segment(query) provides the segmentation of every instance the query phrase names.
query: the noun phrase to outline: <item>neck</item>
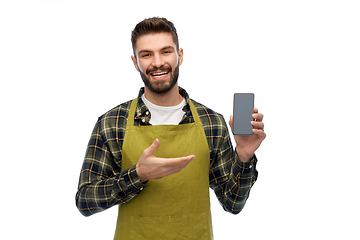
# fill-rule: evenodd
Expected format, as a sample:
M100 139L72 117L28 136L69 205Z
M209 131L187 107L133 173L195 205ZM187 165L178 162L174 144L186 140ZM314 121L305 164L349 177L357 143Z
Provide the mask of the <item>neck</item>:
M180 104L183 99L183 98L180 94L178 88L178 84L176 84L170 91L161 94L155 93L151 91L145 86L145 98L152 103L159 106L175 106L179 104Z

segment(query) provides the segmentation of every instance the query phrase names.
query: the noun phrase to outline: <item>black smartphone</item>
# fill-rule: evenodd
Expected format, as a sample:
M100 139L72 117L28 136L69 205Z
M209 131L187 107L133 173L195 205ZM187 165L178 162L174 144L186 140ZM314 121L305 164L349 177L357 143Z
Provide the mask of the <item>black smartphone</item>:
M236 135L252 135L253 126L251 125L251 121L253 121L252 115L254 112L254 94L252 93L235 93L234 96L233 117L233 134Z

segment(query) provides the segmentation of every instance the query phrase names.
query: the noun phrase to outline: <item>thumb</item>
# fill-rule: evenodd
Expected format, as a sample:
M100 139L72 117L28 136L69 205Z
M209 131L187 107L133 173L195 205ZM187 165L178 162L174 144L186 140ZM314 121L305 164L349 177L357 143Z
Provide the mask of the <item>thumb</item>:
M160 139L156 139L152 144L150 147L145 150L146 154L150 156L151 155L158 149L160 141L158 140Z
M230 115L229 125L231 129L232 132L233 130L233 117L234 116Z

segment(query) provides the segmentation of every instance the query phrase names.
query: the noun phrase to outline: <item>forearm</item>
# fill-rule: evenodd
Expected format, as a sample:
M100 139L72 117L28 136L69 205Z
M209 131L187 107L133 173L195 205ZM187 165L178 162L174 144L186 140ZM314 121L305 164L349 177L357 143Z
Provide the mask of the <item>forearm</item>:
M109 208L115 205L120 204L127 202L140 193L142 189L147 186L145 184L141 183L138 177L134 165L134 167L128 169L119 174L117 174L113 177L109 178L100 178L89 175L87 171L83 171L80 177L80 181L78 191L76 195L76 203L77 207L81 213L85 216L89 216ZM81 181L81 179L89 179L88 176L94 180L86 181Z
M243 208L249 196L251 188L257 179L258 173L256 167L257 160L255 156L248 162L241 162L236 153L235 155L235 161L231 168L230 174L227 180L222 183L220 183L213 188L220 202L225 210L231 213L236 214L240 212Z

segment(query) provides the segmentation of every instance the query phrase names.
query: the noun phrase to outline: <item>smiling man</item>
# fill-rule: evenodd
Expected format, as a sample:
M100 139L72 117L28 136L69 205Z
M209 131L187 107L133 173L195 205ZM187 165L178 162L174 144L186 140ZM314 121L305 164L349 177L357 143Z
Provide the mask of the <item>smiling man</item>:
M155 93L165 93L171 90L177 82L179 71L179 59L180 57L182 62L182 49L175 49L175 46L163 46L171 40L172 36L167 33L158 33L140 37L137 41L137 45L140 49L136 55L137 57L132 56L132 59L136 68L140 73L146 87L151 91ZM142 66L138 65L137 59L139 59ZM142 70L146 68L146 73ZM150 79L153 80L151 83Z
M170 106L175 104L176 106L176 100L182 99L181 95L179 94L177 86L177 82L179 74L179 66L181 65L183 57L183 50L178 48L174 42L172 34L164 32L164 33L158 32L160 33L151 33L137 37L136 43L132 59L136 69L139 71L145 86L145 95L148 100L158 105ZM168 102L169 98L161 104L157 104L159 95L164 96L173 96L178 99L173 99L175 102Z
M77 206L82 215L89 216L118 204L118 218L114 239L213 239L210 208L209 187L213 189L224 209L230 213L237 214L242 210L249 196L250 190L257 178L256 159L254 153L265 138L263 116L255 107L253 117L253 136L234 136L236 143L236 151L233 149L226 124L222 115L189 98L187 92L178 86L179 67L183 60L183 49L179 48L178 36L174 25L165 18L150 18L138 23L132 33L132 42L134 54L131 58L144 83L137 98L119 105L99 117L90 139L81 172L76 201ZM232 116L229 123L232 128Z

